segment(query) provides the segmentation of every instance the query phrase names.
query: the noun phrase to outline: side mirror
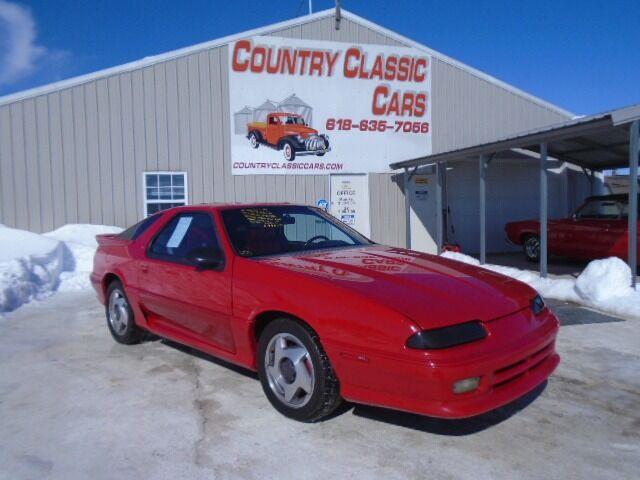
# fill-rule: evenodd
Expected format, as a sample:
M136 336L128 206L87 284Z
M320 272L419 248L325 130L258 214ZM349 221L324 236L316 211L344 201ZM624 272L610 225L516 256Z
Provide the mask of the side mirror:
M224 265L224 257L222 251L217 248L200 247L192 250L187 254L186 259L195 266L197 271L208 270L220 270Z

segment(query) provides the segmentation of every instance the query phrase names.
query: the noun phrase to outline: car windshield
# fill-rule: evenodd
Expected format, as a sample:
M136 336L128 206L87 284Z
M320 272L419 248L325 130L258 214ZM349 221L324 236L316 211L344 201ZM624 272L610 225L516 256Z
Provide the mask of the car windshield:
M226 210L222 212L223 221L233 246L238 254L245 257L253 257L291 253L304 251L332 249L371 244L369 240L354 230L348 227L320 209L301 206L262 206Z
M304 125L305 123L303 118L301 117L292 116L288 116L286 119L285 123L288 124Z

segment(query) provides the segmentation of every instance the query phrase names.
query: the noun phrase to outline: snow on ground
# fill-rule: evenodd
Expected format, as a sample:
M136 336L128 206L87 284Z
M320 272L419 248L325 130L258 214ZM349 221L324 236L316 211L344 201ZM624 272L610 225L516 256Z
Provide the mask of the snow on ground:
M616 257L591 261L577 279L561 278L541 278L537 273L510 267L486 264L482 267L516 279L528 284L539 292L543 297L572 302L590 307L606 313L633 318L640 318L640 290L631 288L631 270L625 262ZM465 263L480 266L480 262L475 258L460 253L447 251L442 253L444 257Z
M42 235L22 230L10 228L0 225L0 313L14 310L23 304L35 299L41 298L57 290L63 291L80 290L90 287L89 274L93 265L93 258L97 245L95 235L105 233L117 233L122 230L116 227L78 224L71 224Z

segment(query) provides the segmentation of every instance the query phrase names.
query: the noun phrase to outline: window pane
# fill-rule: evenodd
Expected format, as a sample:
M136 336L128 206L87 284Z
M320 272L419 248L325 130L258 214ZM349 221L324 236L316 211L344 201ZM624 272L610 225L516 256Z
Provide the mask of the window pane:
M146 183L148 187L158 186L158 176L154 174L147 174L146 177Z
M177 216L162 230L151 246L151 253L157 256L164 257L168 257L175 260L186 261L186 257L188 253L195 249L207 248L217 248L218 246L213 219L209 214L201 213L186 213Z
M174 174L172 177L172 182L173 186L184 186L184 175L182 174Z
M168 187L159 187L159 198L165 200L171 200L172 198L171 192L171 188L170 186Z
M184 187L173 187L173 199L179 200L180 199L184 199L185 197Z
M154 213L176 207L183 206L186 204L183 202L168 203L164 203L148 202L147 205L147 215L151 215Z
M158 187L147 187L147 193L146 191L147 197L145 197L149 200L151 200L158 199L159 197Z
M159 175L159 185L162 187L170 187L171 185L171 175L161 174L163 175Z

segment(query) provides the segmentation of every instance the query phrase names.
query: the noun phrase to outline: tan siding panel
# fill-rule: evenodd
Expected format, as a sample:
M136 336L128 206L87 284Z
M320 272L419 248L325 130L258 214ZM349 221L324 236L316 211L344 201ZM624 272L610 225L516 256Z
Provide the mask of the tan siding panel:
M110 102L108 88L108 82L105 80L100 80L96 82L96 90L98 106L98 139L101 183L102 187L100 192L101 196L100 199L102 204L103 220L107 225L115 225L115 216L113 194L113 166L111 150L110 113Z
M0 107L0 212L0 222L8 226L16 226L16 202L13 161L10 110L10 106Z
M122 136L123 166L123 177L122 181L124 189L124 224L128 226L133 224L140 219L142 215L138 215L137 198L136 194L139 175L136 170L135 165L134 130L134 122L132 98L132 91L131 74L127 73L120 76L120 89Z
M72 90L73 117L74 119L74 143L76 175L77 183L78 223L91 223L91 202L88 176L87 135L86 112L85 107L84 88L77 88Z
M123 147L122 137L123 133L122 125L121 98L119 76L109 78L108 84L111 151L111 168L113 195L114 217L115 225L123 227L126 226L125 210L124 203L124 182Z
M29 225L29 201L26 164L25 151L24 124L24 117L23 104L19 103L11 105L10 109L12 144L12 160L14 167L14 180L16 208L16 224L18 228L28 229Z
M37 130L35 103L34 98L23 101L24 115L23 119L24 137L25 161L26 175L25 182L27 186L28 198L29 220L28 229L34 231L41 231L42 227L41 216L41 196L40 177L42 172L39 167L38 157Z
M49 128L51 143L52 186L53 199L54 227L62 226L66 222L65 209L65 183L63 158L62 135L61 103L61 97L59 91L48 95Z
M542 105L529 101L518 95L438 59L434 59L432 71L432 103L433 153L443 152L519 132L563 121L566 117Z
M41 223L41 231L49 231L54 229L53 214L52 177L50 146L50 138L48 116L48 104L46 96L41 96L36 99L37 142L38 150L38 167L40 171L40 177Z

